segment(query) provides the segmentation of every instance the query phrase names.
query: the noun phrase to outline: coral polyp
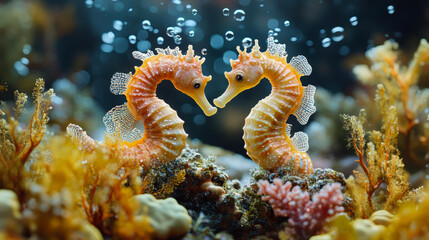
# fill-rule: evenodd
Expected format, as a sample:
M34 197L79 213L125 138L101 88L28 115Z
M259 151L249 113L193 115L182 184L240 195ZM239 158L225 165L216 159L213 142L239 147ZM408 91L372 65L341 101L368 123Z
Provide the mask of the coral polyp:
M204 90L207 82L211 80L211 76L203 76L201 68L204 60L194 55L193 49L190 44L187 52L184 56L178 48L156 49L158 55L149 50L146 54L136 51L132 53L135 58L143 61L143 65L135 68L135 74L117 73L113 75L110 90L117 95L126 95L127 103L115 107L108 112L103 119L109 139L108 143L113 149L119 147L120 154L124 158L138 160L143 168L147 169L158 166L179 156L184 147L187 136L183 128L184 123L170 106L156 96L157 85L164 79L171 80L176 89L191 97L202 109L206 115L210 116L216 113L216 108L210 105L205 95ZM89 150L93 149L96 142L90 138L78 125L70 124L66 131L85 148ZM136 127L137 121L142 121L145 130L144 134Z
M306 152L308 148L308 136L302 132L298 132L290 138L290 125L285 123L291 114L295 114L300 124L306 124L309 118L316 110L314 99L315 87L311 85L303 87L300 80L301 76L310 75L312 69L303 55L292 58L290 62L286 62L287 53L284 45L274 43L274 38L268 37L268 51L260 52L257 39L250 53L246 53L246 47L242 52L238 46L239 57L236 61L231 60L232 71L224 74L230 83L227 89L219 98L214 100L215 106L222 107L242 91L255 87L265 77L269 79L272 86L272 92L268 97L260 101L251 111L245 122L244 133L245 148L250 158L267 170L274 170L292 161L296 170L303 173L311 173L313 169L312 161Z

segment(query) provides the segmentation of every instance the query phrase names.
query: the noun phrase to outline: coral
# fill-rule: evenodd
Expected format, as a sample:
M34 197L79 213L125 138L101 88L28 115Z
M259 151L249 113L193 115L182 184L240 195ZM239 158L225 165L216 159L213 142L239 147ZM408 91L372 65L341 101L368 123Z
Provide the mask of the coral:
M19 225L19 221L21 220L20 206L17 197L15 193L9 190L0 189L0 233L6 233L11 239L13 235L14 236L19 236L22 230L22 226Z
M283 184L281 179L273 179L273 186L267 181L259 181L259 190L258 194L263 195L262 200L267 201L272 207L276 216L288 217L288 222L292 228L293 234L299 236L304 239L306 239L320 231L327 220L335 215L344 211L344 208L341 206L343 201L343 196L341 192L341 185L338 183L324 186L320 192L313 195L311 199L309 193L301 190L299 186L292 187L292 183L290 182Z
M26 171L25 166L29 159L32 152L41 142L45 134L48 117L48 113L51 108L52 98L54 97L54 93L52 89L44 92L44 81L41 79L37 79L33 93L35 109L32 117L30 123L21 126L19 121L25 111L24 105L27 101L27 96L23 93L15 92L16 105L13 109L13 113L3 104L3 110L0 110L0 136L0 157L2 166L0 169L0 188L10 189L16 193L21 204L25 197L25 192L23 184L25 179L24 178Z
M275 171L289 162L293 162L294 167L298 172L310 174L313 170L313 164L307 153L308 147L308 136L302 132L298 132L290 136L290 125L284 124L291 114L295 115L299 123L304 125L308 122L309 118L316 110L314 103L315 86L309 85L303 88L300 77L310 75L312 69L305 57L301 55L294 57L287 64L285 44L276 44L273 37L269 37L266 52L261 52L257 41L249 54L246 48L242 51L237 47L239 55L237 60L231 60L232 71L225 73L229 83L228 87L222 95L214 100L215 105L222 108L237 95L245 90L250 89L258 85L263 78L268 78L272 86L272 91L270 95L258 103L251 111L245 122L243 139L245 143L245 148L249 157L262 167L268 170Z
M367 217L377 210L383 208L387 210L394 210L398 201L408 192L409 185L408 178L408 173L403 169L404 165L397 149L398 121L396 107L388 105L389 101L389 97L387 96L383 85L378 85L377 93L375 101L382 116L382 122L381 131L374 130L366 132L364 126L366 120L365 111L361 110L359 117L355 116L343 115L344 125L346 130L350 131L349 144L355 151L359 159L355 161L361 166L361 171L354 171L355 183L359 187L353 187L354 191L354 199L357 204L362 206L355 207L362 212L357 212L357 216ZM376 203L373 202L374 196L374 192L379 188L383 182L387 185L388 194L385 202L378 198ZM359 193L359 188L365 191L365 194ZM354 183L350 180L351 185Z
M188 214L186 209L182 206L178 204L174 198L169 198L162 200L158 200L150 194L143 194L132 197L137 201L139 205L137 212L135 213L137 218L142 216L144 217L148 217L150 224L155 231L154 237L158 239L166 239L175 238L183 236L188 232L191 227L192 219Z
M365 54L372 64L370 66L364 65L358 65L354 67L353 71L360 82L366 85L375 86L382 83L386 91L389 96L387 106L394 106L398 112L398 128L400 133L399 143L399 147L404 156L404 160L409 166L422 167L428 160L429 155L427 155L429 133L428 129L429 125L425 123L429 106L429 89L419 89L419 83L424 84L419 77L429 62L429 43L424 39L422 39L418 48L408 66L399 65L398 56L398 44L391 40L386 42L382 45L371 49ZM378 116L374 110L374 117Z
M378 239L396 239L400 240L411 239L429 239L429 219L427 215L427 210L429 206L429 196L428 191L426 186L426 188L420 200L417 204L414 202L408 202L399 207L395 217Z

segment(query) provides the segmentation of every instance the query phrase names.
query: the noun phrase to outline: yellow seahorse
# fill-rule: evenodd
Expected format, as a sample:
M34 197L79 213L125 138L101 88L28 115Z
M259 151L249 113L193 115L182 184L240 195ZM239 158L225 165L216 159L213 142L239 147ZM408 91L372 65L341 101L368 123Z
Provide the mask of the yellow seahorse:
M256 105L245 120L244 133L245 148L250 158L267 170L274 170L292 161L295 169L302 173L311 173L313 169L312 162L307 153L308 145L308 136L302 132L298 132L290 139L290 125L285 123L290 114L295 114L300 124L306 124L309 118L316 110L314 103L315 86L310 85L303 87L299 77L309 75L312 69L304 56L293 57L289 63L286 62L287 53L284 44L276 44L273 38L269 36L267 51L263 52L259 50L258 40L255 40L255 44L250 53L246 53L246 48L242 51L237 47L239 55L237 60L231 60L232 71L224 73L229 82L228 88L221 96L214 100L214 104L221 108L242 91L255 87L264 77L268 78L272 86L272 93Z
M111 92L117 95L124 94L127 99L127 103L115 107L108 112L103 119L109 138L114 138L118 136L122 138L118 146L109 146L123 156L127 158L138 160L144 169L155 167L174 159L180 155L185 146L185 141L188 136L183 129L184 122L170 106L156 96L156 87L164 79L170 80L176 89L192 97L202 109L206 115L210 116L216 113L217 109L208 102L204 92L207 82L211 80L211 76L203 76L201 66L205 59L200 60L198 56L194 56L194 52L190 44L187 53L183 56L178 48L156 49L157 55L150 50L145 54L137 51L133 52L133 57L144 62L140 67L135 67L135 74L117 73L113 75L110 88ZM67 129L68 133L90 152L98 143L91 138L78 125L70 124ZM142 121L145 130L144 134L135 127L138 121ZM109 144L118 144L117 141Z

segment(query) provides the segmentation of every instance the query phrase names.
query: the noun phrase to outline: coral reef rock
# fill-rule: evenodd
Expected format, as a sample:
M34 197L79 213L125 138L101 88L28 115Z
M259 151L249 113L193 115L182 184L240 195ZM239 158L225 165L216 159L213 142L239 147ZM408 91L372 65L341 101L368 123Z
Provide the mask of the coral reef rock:
M162 200L158 200L150 194L140 194L133 197L138 201L140 205L139 209L137 213L137 217L147 215L149 216L151 225L155 231L154 235L156 239L167 239L179 237L184 236L188 232L191 227L192 221L191 217L188 214L186 209L182 206L173 198L169 198Z

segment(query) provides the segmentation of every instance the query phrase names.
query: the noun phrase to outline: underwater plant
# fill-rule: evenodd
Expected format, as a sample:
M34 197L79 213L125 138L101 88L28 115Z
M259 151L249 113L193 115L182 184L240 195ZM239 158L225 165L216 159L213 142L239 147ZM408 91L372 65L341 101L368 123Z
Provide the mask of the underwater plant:
M117 95L124 94L127 98L127 104L115 107L106 114L103 121L106 126L108 139L107 145L126 158L139 160L141 166L145 169L153 168L178 157L184 148L187 135L182 127L184 123L173 109L162 100L156 97L156 87L164 79L170 80L177 89L194 99L207 116L215 114L216 110L208 101L204 93L207 82L211 80L211 76L207 77L202 74L201 66L204 60L194 56L193 47L189 45L187 54L183 55L178 48L156 49L158 54L154 55L150 49L146 54L136 51L132 53L135 58L143 61L142 66L135 68L135 74L116 73L112 78L110 90ZM85 148L89 150L93 149L96 144L78 125L70 124L67 129L68 133ZM145 129L144 134L134 126L141 119Z
M392 40L387 41L382 45L373 48L367 51L366 56L370 61L371 65L358 65L353 68L354 73L360 82L371 87L374 87L381 83L384 87L389 96L387 105L395 107L398 113L399 147L404 156L404 162L411 167L422 168L429 160L429 154L427 154L429 146L429 124L427 123L429 104L429 88L421 88L427 84L421 76L429 62L429 44L425 39L421 39L419 46L408 66L401 65L398 59L399 57L398 44ZM372 118L377 117L377 111L374 111Z
M18 196L19 202L22 203L25 198L24 182L26 174L28 171L25 166L29 159L32 152L41 142L45 134L48 117L48 113L51 108L52 99L55 95L52 89L44 91L44 81L41 79L37 79L33 92L33 96L35 108L34 113L31 118L30 123L21 124L19 120L21 120L25 111L25 105L28 98L26 94L15 91L15 100L16 104L13 111L7 110L6 104L2 102L2 110L0 110L0 142L0 157L1 161L0 174L0 189L9 189L15 192Z
M396 107L389 105L389 98L383 85L379 83L375 100L379 111L382 116L382 122L381 131L365 131L364 126L366 119L365 111L363 108L358 116L342 115L345 129L349 132L349 146L354 149L359 159L355 161L360 165L360 170L354 172L355 179L351 178L348 181L355 203L355 213L357 216L367 218L376 210L383 209L392 211L397 207L397 203L409 192L409 186L408 173L403 169L404 167L397 145L398 127L398 120ZM380 188L384 182L387 186L388 193L385 200L374 197L376 190Z
M341 206L343 201L343 196L341 192L341 186L339 183L335 183L326 185L317 193L310 198L310 194L306 191L302 191L298 185L292 188L292 184L290 181L283 184L281 179L277 178L274 179L272 184L265 180L261 180L258 182L259 188L258 194L262 195L262 200L267 201L273 208L275 216L288 217L288 222L291 226L287 230L291 235L298 236L302 239L306 239L322 230L323 225L327 220L335 215L344 211L344 208Z
M311 85L302 88L300 77L310 75L312 69L303 55L293 57L289 63L286 62L287 53L284 45L274 43L273 37L269 37L267 50L260 53L257 39L251 52L247 53L245 47L243 52L238 46L239 57L236 61L231 60L232 70L225 75L229 83L227 90L219 97L214 100L214 104L219 107L223 107L242 91L255 87L265 77L269 79L272 86L272 93L256 105L246 119L243 138L245 142L245 148L250 158L264 168L270 170L275 170L291 161L294 163L294 168L301 172L309 173L313 171L312 161L306 152L308 148L308 136L302 132L297 132L290 139L290 127L285 122L291 114L295 115L301 124L306 124L309 118L316 110L314 103L314 95L316 88Z

